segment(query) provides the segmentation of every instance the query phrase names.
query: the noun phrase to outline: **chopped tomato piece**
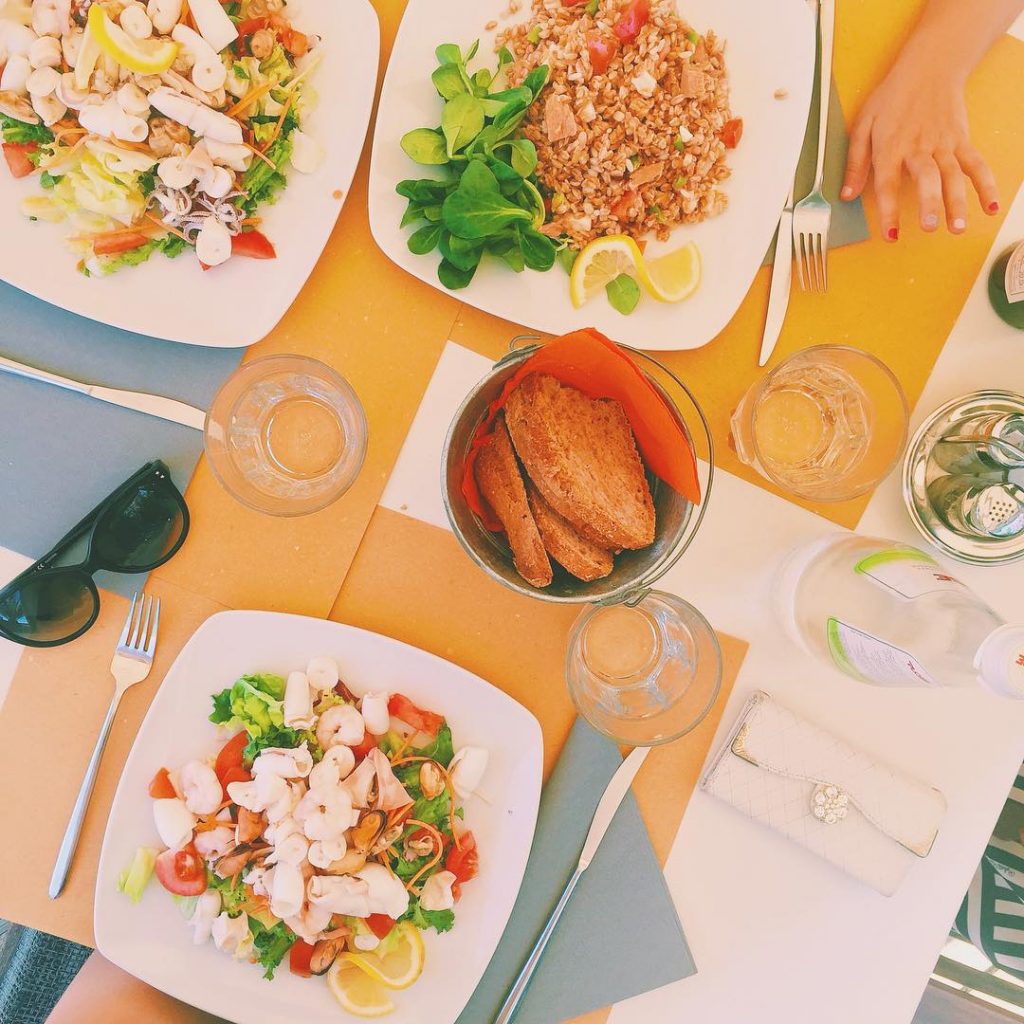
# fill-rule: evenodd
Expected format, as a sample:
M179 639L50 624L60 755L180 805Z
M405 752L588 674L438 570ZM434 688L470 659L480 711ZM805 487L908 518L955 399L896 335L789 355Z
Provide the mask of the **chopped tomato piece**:
M627 44L635 41L644 25L648 22L650 15L650 0L631 0L611 29L622 43Z
M37 169L30 159L29 154L35 152L38 147L36 143L5 143L2 148L5 159L11 174L15 178L21 178L30 175Z
M205 862L191 842L180 850L166 850L157 857L155 864L155 874L165 889L176 895L188 897L201 895L207 889L207 876Z
M630 211L637 197L635 192L629 189L611 208L611 213L614 218L621 221L630 219Z
M150 783L148 791L150 796L155 799L170 799L175 798L177 794L172 783L168 772L166 768L161 767L155 775Z
M728 149L735 149L741 139L743 131L743 122L742 118L735 118L728 121L723 125L720 136L724 145Z
M379 741L379 737L365 731L363 741L356 746L352 746L351 749L357 761L359 761L368 756L371 751L378 746Z
M289 29L282 36L281 40L284 47L290 55L297 58L305 55L309 49L309 40L306 34L293 29Z
M291 973L303 978L312 978L311 961L315 946L302 940L298 940L291 947L289 951L289 966Z
M276 252L271 242L261 232L254 230L246 231L232 237L232 255L249 257L257 259L276 259Z
M445 868L455 874L457 883L465 883L477 875L479 867L479 859L475 837L470 830L459 836L459 844L451 846L445 861Z
M239 39L244 38L252 35L268 26L269 21L268 17L263 17L246 19L238 23L237 28Z
M253 777L243 766L239 765L228 768L219 778L221 782L224 800L230 799L227 787L234 782L248 782L252 781Z
M607 71L619 48L619 43L617 38L598 31L593 31L587 34L587 45L592 68L594 74L603 74Z
M243 751L249 740L248 732L242 730L228 741L221 749L217 756L214 767L216 774L220 777L231 768L243 767Z
M388 707L389 713L404 722L415 730L432 736L437 734L445 720L443 716L432 712L423 710L402 694L396 693L390 697Z
M395 919L383 914L370 914L365 920L372 932L380 939L384 939L391 931L396 923Z
M128 230L112 232L96 237L93 241L93 251L97 256L118 254L136 249L147 243L150 239L147 235L137 231Z

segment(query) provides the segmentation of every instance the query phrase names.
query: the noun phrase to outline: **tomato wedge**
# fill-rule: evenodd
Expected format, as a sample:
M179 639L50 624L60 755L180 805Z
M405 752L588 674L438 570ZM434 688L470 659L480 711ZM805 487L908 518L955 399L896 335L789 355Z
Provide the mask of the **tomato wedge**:
M479 858L475 838L471 830L459 835L459 845L453 845L449 851L445 861L445 868L455 874L457 883L465 883L477 875L479 867Z
M432 712L423 710L402 694L396 693L390 697L388 707L389 713L404 722L418 732L422 732L431 736L435 735L444 723L444 717Z
M193 843L178 850L166 850L157 857L154 870L158 879L165 889L175 895L188 897L201 895L207 889L207 876L205 863Z
M233 236L232 241L232 256L243 256L258 259L276 259L276 252L272 243L260 231L252 230Z
M350 747L357 762L368 756L372 749L378 746L379 742L379 737L365 731L363 740L357 745Z
M371 930L377 938L384 939L391 931L396 923L395 919L383 914L370 914L365 920Z
M598 31L592 31L587 34L587 45L592 69L594 74L603 74L607 71L619 48L619 43L617 39Z
M224 800L230 799L227 787L234 782L250 782L253 778L252 774L240 765L228 768L223 774L218 776L221 782L223 793Z
M291 973L303 978L312 978L311 961L315 946L299 939L291 947L289 953L289 966Z
M216 758L214 769L217 775L221 776L231 768L243 767L243 751L249 740L248 732L243 730L230 739L221 749Z
M650 0L631 0L611 29L622 43L627 44L635 41L644 25L648 22L650 15Z
M149 236L137 231L128 230L112 232L96 237L93 241L93 251L96 256L117 254L133 250L140 247L150 241Z
M723 126L720 135L722 141L727 149L735 149L740 141L743 131L743 122L742 118L735 118L726 122Z
M39 148L36 143L3 143L3 154L11 174L15 178L23 178L33 173L37 169L28 156Z
M175 798L177 794L172 783L168 772L166 768L161 767L155 775L149 785L149 796L155 799L168 799Z

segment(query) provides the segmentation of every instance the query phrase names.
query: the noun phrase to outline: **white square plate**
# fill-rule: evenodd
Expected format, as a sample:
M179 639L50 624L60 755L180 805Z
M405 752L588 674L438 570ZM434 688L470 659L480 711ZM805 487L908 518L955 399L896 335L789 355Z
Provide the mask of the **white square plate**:
M117 878L139 845L158 845L147 787L157 769L214 753L221 738L207 720L211 696L245 672L264 671L286 674L319 653L336 657L343 678L357 694L372 689L399 692L448 718L457 745L483 745L491 754L482 789L488 800L473 798L466 807L465 822L479 840L480 874L466 889L457 907L455 928L446 934L424 933L426 960L422 977L409 989L391 994L397 1010L386 1019L393 1024L454 1024L492 957L518 893L533 838L541 786L543 745L539 724L526 709L478 677L435 656L386 637L341 624L279 613L229 611L212 616L193 636L170 668L136 738L118 786L105 835L97 878L95 932L98 950L118 966L178 999L239 1024L335 1024L346 1017L322 980L292 977L285 962L272 982L265 981L258 966L235 962L208 943L196 947L176 905L155 880L150 883L138 907L116 890Z
M454 295L487 312L555 335L593 325L617 341L648 350L695 349L712 340L730 320L746 293L770 243L795 172L807 121L815 60L815 25L804 0L755 3L750 0L678 0L679 10L701 31L712 29L727 42L726 58L733 115L744 120L744 133L738 148L728 155L733 174L725 184L730 206L723 214L696 225L677 228L668 243L651 242L646 252L653 257L693 239L700 248L704 272L698 292L680 304L662 304L646 296L631 315L618 314L600 295L579 311L571 306L567 276L557 265L545 274L528 271L517 275L496 260L485 259L470 285ZM481 4L476 0L410 0L393 51L382 90L373 144L369 197L371 229L379 246L398 265L432 286L442 288L436 276L437 253L419 257L407 250L407 236L415 229L398 227L407 202L394 191L402 179L438 176L410 160L400 148L400 139L410 128L438 125L442 105L430 82L436 44L453 41L464 48L480 37L482 50L473 66L496 65L492 55L494 32L483 32L484 22L500 16L501 2ZM785 99L775 99L777 89L786 91Z
M128 268L105 278L87 278L76 270L77 257L64 245L69 225L32 222L18 210L21 197L40 193L35 176L16 181L0 167L0 279L47 302L114 327L179 342L216 347L242 347L256 342L272 330L298 295L323 251L351 185L369 123L379 60L379 25L369 0L291 0L297 26L324 39L324 58L309 80L319 100L304 126L327 151L322 166L311 175L288 171L288 185L278 203L260 208L264 231L276 247L277 260L236 259L207 273L188 252L173 261L157 254L140 267Z

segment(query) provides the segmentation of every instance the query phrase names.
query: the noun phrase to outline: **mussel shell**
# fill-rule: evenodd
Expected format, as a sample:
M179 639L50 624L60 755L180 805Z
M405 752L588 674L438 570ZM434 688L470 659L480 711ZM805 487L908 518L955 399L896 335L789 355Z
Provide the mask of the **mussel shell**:
M349 842L352 847L364 853L370 851L387 826L387 816L383 811L375 810L370 810L363 813L357 825L352 828L349 833Z
M321 939L315 944L310 961L310 970L313 975L323 975L328 971L345 947L345 939Z
M438 764L433 761L424 761L421 766L419 774L419 783L421 791L426 799L434 799L442 793L446 786L444 774Z

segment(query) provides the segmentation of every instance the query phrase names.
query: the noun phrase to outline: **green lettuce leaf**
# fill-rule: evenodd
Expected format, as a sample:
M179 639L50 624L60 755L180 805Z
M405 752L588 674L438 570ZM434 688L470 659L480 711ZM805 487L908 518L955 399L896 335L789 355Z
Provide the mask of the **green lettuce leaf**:
M418 899L414 897L410 900L409 908L399 921L410 920L418 929L425 930L432 928L440 934L451 929L454 923L454 914L453 910L435 911L426 911L421 907Z
M254 950L257 960L265 969L264 978L272 980L276 969L297 939L296 935L291 931L283 921L268 929L264 927L256 919L249 917L249 924L254 936Z

